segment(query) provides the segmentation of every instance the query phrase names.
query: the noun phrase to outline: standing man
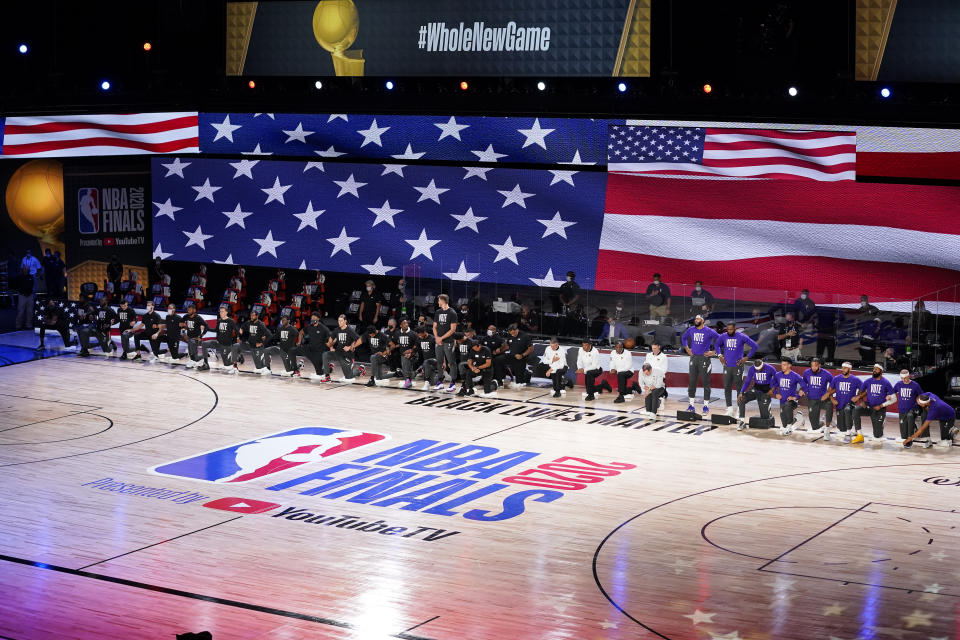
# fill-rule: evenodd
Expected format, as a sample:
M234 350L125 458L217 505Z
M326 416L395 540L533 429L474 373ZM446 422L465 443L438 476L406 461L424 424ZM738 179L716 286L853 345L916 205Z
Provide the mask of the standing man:
M19 275L15 276L11 284L12 288L18 292L15 326L16 330L26 329L33 330L33 318L35 279L27 266L21 266Z
M714 296L702 287L702 281L698 280L694 283L694 288L690 296L691 309L697 313L702 315L708 317L714 305Z
M135 332L134 327L137 323L137 314L129 305L125 298L121 298L117 315L121 339L122 351L119 359L126 360L130 351L132 351L130 342Z
M890 382L883 376L884 366L878 362L874 366L871 378L862 382L860 397L866 397L866 403L868 407L873 430L872 441L882 441L887 407L897 402L897 397ZM853 443L864 442L864 437L859 431L857 435L852 441Z
M189 358L186 367L201 370L209 370L209 365L207 361L207 352L203 337L209 330L206 321L196 313L196 305L192 303L187 306L187 313L182 320L184 340L187 344Z
M816 354L828 363L833 363L835 355L838 327L845 317L840 309L836 307L821 307L816 309L813 323L817 332Z
M792 360L787 357L781 357L781 371L775 374L773 384L775 397L780 401L781 435L789 435L794 430L795 422L795 415L799 402L799 398L803 396L803 380L800 375L792 371Z
M527 367L527 358L533 350L532 340L529 334L520 331L517 323L508 326L508 337L506 341L507 352L506 362L509 366L513 376L512 388L520 388L526 386L531 377Z
M741 431L747 428L747 422L745 416L746 404L753 400L757 401L761 419L770 419L770 413L769 409L772 395L771 388L776 371L772 365L764 363L762 359L758 358L753 361L753 366L748 368L745 380L738 396L739 414L739 424L736 430Z
M799 297L794 301L793 306L796 319L803 325L808 325L812 323L816 310L816 304L809 298L809 289L803 289Z
M468 339L468 345L470 349L470 354L467 364L469 370L464 377L463 386L457 395L475 395L473 378L476 374L481 376L484 391L481 397L496 397L496 392L493 388L492 375L492 355L488 348L484 347L480 341L475 339Z
M360 297L360 302L358 312L358 326L376 325L379 318L380 311L382 304L382 297L376 290L375 283L371 280L365 281L365 288Z
M792 360L799 359L803 341L801 334L802 328L800 324L795 321L793 312L786 312L784 321L777 326L778 333L777 338L779 342L781 357L786 357Z
M636 381L632 385L628 385L628 381L634 374L632 363L632 356L631 352L625 349L623 342L617 342L614 350L610 355L610 373L617 377L618 395L614 402L619 403L625 402L625 396L632 387L636 385Z
M879 337L882 322L880 318L871 316L863 320L860 324L858 351L862 365L876 360L876 348Z
M212 346L215 353L219 355L223 368L227 370L227 373L234 374L238 372L237 361L243 357L239 352L238 342L240 338L239 328L234 320L228 316L228 310L227 306L220 306L219 311L219 316L216 327L216 339ZM205 368L210 369L206 356L204 362Z
M661 402L661 398L667 398L667 393L664 378L661 372L653 367L650 363L646 362L642 365L639 381L634 383L634 390L638 393L642 392L645 393L645 409L639 413L648 417L655 417L658 411Z
M573 306L578 302L580 295L580 288L578 284L575 280L575 271L568 271L566 275L566 281L559 288L559 295L560 309L557 311L567 316L573 310Z
M653 282L646 288L646 298L649 305L649 309L650 319L660 320L670 315L671 301L671 292L669 288L661 279L661 274L653 273Z
M380 332L375 325L372 324L367 327L363 341L370 353L370 361L371 365L370 378L366 386L371 387L377 386L379 380L382 380L382 371L384 366L386 366L390 358L391 348L390 350L391 338L387 335Z
M356 347L360 345L362 341L356 332L348 326L346 316L342 314L338 318L338 326L331 335L328 344L330 351L325 352L322 357L324 375L324 382L331 381L327 373L331 364L336 361L340 366L343 376L333 381L340 383L352 384L354 376L353 371L353 354Z
M940 441L943 446L948 448L953 446L953 439L958 429L954 426L956 417L956 410L933 393L928 392L917 397L917 403L923 412L923 421L916 433L905 440L903 446L909 448L914 440L920 440L923 447L928 448L932 445L928 432L932 422L940 421Z
M560 398L565 389L565 375L568 370L566 359L566 349L560 347L558 337L553 337L539 360L546 368L545 376L551 380L552 384L554 398Z
M168 348L167 355L171 362L177 361L180 357L179 350L179 345L181 338L181 329L185 320L177 313L176 305L171 302L167 308L167 315L164 321L163 331Z
M243 346L251 352L255 371L259 375L270 375L269 363L265 358L265 350L272 337L270 330L259 318L259 314L251 309L248 321L242 326L241 335L245 341L239 342L233 346L232 359L236 362L242 357L240 351Z
M850 443L851 437L848 431L854 429L859 432L860 420L856 404L861 388L861 380L851 374L852 364L848 362L842 362L841 373L834 377L829 393L831 401L837 413L837 425L844 443Z
M909 370L904 369L900 371L901 380L892 387L897 396L900 432L900 436L897 441L904 442L917 430L916 418L920 411L917 404L917 398L924 392L919 384L911 379Z
M280 324L272 338L273 345L268 347L264 352L266 369L270 370L270 360L273 355L280 355L285 370L278 374L285 377L292 376L296 370L296 356L295 352L301 333L291 325L289 315L281 315Z
M456 361L454 355L454 341L452 337L458 327L458 315L449 305L449 298L447 294L440 294L437 298L440 309L436 312L433 333L437 347L436 352L438 371L440 375L435 390L440 390L444 387L442 378L444 369L449 370L450 382L447 391L455 391L456 367Z
M330 339L330 333L326 326L320 322L320 311L312 311L309 323L300 333L297 347L289 352L296 366L298 357L303 357L314 365L314 372L309 378L317 380L329 379L329 370L325 368L323 357ZM299 366L295 367L299 376Z
M833 414L833 404L829 402L831 385L834 376L821 367L821 359L815 355L811 360L810 366L803 374L804 387L808 400L809 429L814 432L823 432L828 440ZM824 421L821 425L820 419L821 411L825 412Z
M602 374L602 370L599 358L599 354L592 344L588 337L582 341L582 347L579 349L577 357L577 372L584 374L586 391L584 396L586 401L591 401L595 400L595 392L597 387L595 383L596 378Z
M120 284L122 280L124 271L122 263L119 260L117 255L113 254L107 268L107 277L113 286L113 295L119 295L120 289Z
M714 345L714 349L719 355L719 359L723 365L724 396L726 405L726 415L734 418L736 410L733 403L733 395L734 389L739 389L743 383L744 365L757 352L758 344L742 332L737 332L735 323L731 322L726 327L725 333L718 336ZM744 346L749 346L749 353L744 353Z
M719 336L717 332L705 325L704 317L699 314L695 317L694 326L688 328L682 336L681 342L690 359L688 392L689 404L687 411L691 412L695 411L694 403L698 379L702 381L703 393L703 404L702 411L703 415L708 415L711 390L710 382L711 368L711 357L716 353L712 348Z
M25 254L20 263L21 270L25 267L27 268L31 276L36 277L39 271L42 271L42 265L36 257L32 255L31 250L27 249Z

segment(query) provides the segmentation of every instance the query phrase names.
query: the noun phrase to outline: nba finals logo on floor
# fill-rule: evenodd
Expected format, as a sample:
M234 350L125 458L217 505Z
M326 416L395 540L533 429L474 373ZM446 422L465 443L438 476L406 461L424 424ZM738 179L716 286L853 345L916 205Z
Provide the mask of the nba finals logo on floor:
M390 438L383 434L316 426L309 426L292 429L268 435L220 449L207 452L153 467L148 471L160 475L218 483L242 483L273 475L312 462L316 462L345 451L353 450Z
M99 190L96 188L82 188L78 190L78 204L80 213L78 220L79 232L82 234L95 234L100 232L100 205Z

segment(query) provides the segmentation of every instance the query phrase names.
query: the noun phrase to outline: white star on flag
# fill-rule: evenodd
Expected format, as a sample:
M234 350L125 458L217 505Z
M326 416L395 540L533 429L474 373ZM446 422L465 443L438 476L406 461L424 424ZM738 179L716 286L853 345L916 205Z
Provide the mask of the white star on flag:
M384 169L380 176L384 176L390 174L396 174L402 178L404 177L403 170L407 165L393 164L383 164Z
M472 281L479 275L479 271L475 273L466 271L465 261L461 261L459 268L456 272L443 272L443 275L454 281Z
M564 283L564 280L559 280L555 279L551 267L543 278L527 278L537 286L549 288L557 288Z
M432 178L430 182L426 187L414 187L414 189L420 192L420 196L417 202L421 202L425 200L431 200L440 205L439 195L450 190L446 188L438 188L435 184L435 182Z
M477 156L479 161L486 162L497 162L498 158L506 157L507 154L498 154L493 148L491 143L487 149L482 151L476 150L471 150L471 152Z
M306 210L300 213L293 213L294 217L298 218L300 222L297 233L307 227L318 229L316 221L319 216L323 214L326 210L314 210L312 206L312 200L308 202Z
M231 143L234 142L232 135L235 130L239 129L242 125L231 125L229 114L227 114L223 122L218 124L216 123L209 123L215 128L217 132L216 136L212 139L214 143L221 138L227 138Z
M228 254L227 258L221 261L219 260L212 261L216 264L226 264L231 265L235 264L233 260L232 253Z
M338 198L345 194L350 194L358 198L359 198L358 189L368 184L355 181L352 172L346 181L332 181L340 187L340 191L336 197Z
M169 177L172 175L176 175L184 179L183 170L191 164L182 162L179 158L175 158L172 163L162 163L160 164L168 170L164 177Z
M198 192L195 201L199 201L201 199L207 199L211 202L214 202L213 193L222 188L218 186L211 186L209 179L208 177L203 185L193 186L191 188Z
M356 131L364 138L364 139L360 146L363 147L367 144L372 142L378 146L382 147L381 136L391 127L378 127L376 119L375 117L369 128Z
M168 216L171 220L175 221L174 213L183 209L172 205L170 197L168 197L165 203L152 202L158 207L158 210L155 217Z
M337 152L332 144L325 150L315 150L314 153L322 157L329 157L331 158L340 156L345 155L345 152Z
M560 170L548 170L554 175L549 186L551 186L560 182L564 182L574 186L573 176L578 172L576 171Z
M268 116L271 120L275 120L275 117L273 113L254 113L254 117L259 117L260 115L264 115Z
M252 151L246 152L241 152L241 155L269 156L274 154L271 152L266 152L262 151L259 142Z
M205 240L214 237L211 235L203 234L200 224L194 232L183 231L181 232L189 238L185 246L185 248L195 244L205 251Z
M334 247L330 257L341 251L345 252L350 255L352 254L350 245L360 238L348 236L344 227L343 226L340 235L334 238L327 238L327 241L331 243Z
M325 172L324 163L320 161L308 161L305 166L303 170L304 173L311 169L316 169L321 172Z
M372 264L359 265L371 275L387 275L389 271L396 269L397 267L385 265L382 262L382 257L378 257L376 261Z
M535 194L522 192L518 184L516 184L514 188L510 191L498 190L498 192L506 198L502 206L504 208L511 204L516 204L526 209L525 199L534 195Z
M525 142L521 148L525 148L531 144L535 144L546 150L545 137L556 129L542 129L537 117L535 121L530 129L519 129L518 132L526 137Z
M418 255L422 255L433 261L431 248L440 242L439 240L430 240L426 234L425 228L423 228L419 237L420 238L409 240L411 239L404 240L414 248L413 252L409 260L415 259Z
M472 177L477 177L485 181L487 181L486 173L493 170L492 168L476 167L464 167L466 174L462 180L466 180Z
M715 613L706 613L696 608L694 613L682 616L691 619L694 626L702 622L711 623L713 622L712 618L717 614Z
M446 137L452 137L461 142L460 131L461 131L469 127L471 125L461 125L457 123L454 116L451 116L449 120L445 123L435 123L433 124L441 130L441 134L437 141L442 140Z
M260 190L264 192L267 196L267 198L264 204L268 204L272 201L276 201L281 204L285 204L284 197L284 193L294 185L287 185L285 186L280 184L279 177L276 176L274 185L269 188L261 188Z
M341 119L346 122L348 122L348 118L347 114L330 114L328 118L327 123L329 123L336 119Z
M295 140L300 142L306 144L306 137L314 133L313 131L304 131L302 123L301 121L294 130L281 130L289 137L285 140L285 144Z
M305 259L303 259L300 264L298 268L300 270L306 270L307 268L305 261Z
M244 221L246 217L253 215L253 212L246 212L242 211L239 201L233 211L226 211L222 212L228 219L225 228L228 228L233 225L237 225L245 229L245 225Z
M153 257L154 259L158 258L164 260L173 255L172 253L167 253L163 251L160 243L159 242L156 248L153 253Z
M593 165L597 163L591 162L586 162L582 161L579 149L577 149L574 154L573 159L569 162L561 162L558 164L590 165Z
M425 155L425 152L413 152L411 144L408 143L406 148L404 152L400 154L395 154L391 155L392 158L404 160L411 159L415 160L420 158Z
M487 217L483 217L475 216L472 210L472 207L469 207L465 214L460 215L456 214L449 214L459 222L453 231L468 227L479 234L478 223L487 219Z
M392 209L387 199L380 208L368 208L376 217L371 226L373 227L382 222L387 222L390 226L395 228L395 224L393 220L394 216L403 211L400 209Z
M549 235L556 234L568 240L565 229L576 224L576 222L566 222L562 220L558 211L552 219L538 219L537 221L545 226L545 230L541 238L545 238Z
M497 255L493 262L495 263L506 258L518 266L517 255L518 253L527 249L527 247L514 246L511 236L508 236L504 243L499 245L495 244L488 244L497 251Z
M237 171L233 177L235 179L241 176L245 176L251 179L253 178L252 173L252 168L259 163L259 160L248 160L244 159L235 163L227 163Z
M285 243L285 241L274 240L272 234L272 230L269 230L265 238L260 239L254 238L252 239L258 244L260 248L257 255L258 257L265 253L270 253L275 258L277 257L276 248Z

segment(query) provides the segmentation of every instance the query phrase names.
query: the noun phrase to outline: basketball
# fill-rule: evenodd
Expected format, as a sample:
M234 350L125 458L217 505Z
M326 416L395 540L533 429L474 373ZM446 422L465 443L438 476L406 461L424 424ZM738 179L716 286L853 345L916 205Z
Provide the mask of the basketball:
M7 185L5 198L8 214L15 225L26 233L49 242L59 242L57 236L63 231L64 220L63 168L61 163L55 160L39 159L27 162L14 172Z
M624 341L624 348L627 349L633 349L635 346L635 340L631 338L629 338Z

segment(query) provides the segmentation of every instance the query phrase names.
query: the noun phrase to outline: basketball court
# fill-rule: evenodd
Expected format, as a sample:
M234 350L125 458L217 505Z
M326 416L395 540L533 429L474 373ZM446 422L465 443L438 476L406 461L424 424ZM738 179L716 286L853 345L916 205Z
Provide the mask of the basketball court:
M607 394L588 404L576 388L557 401L544 389L501 390L497 399L457 398L451 394L343 384L186 370L182 367L49 352L50 357L0 367L0 567L0 636L15 638L168 638L186 631L210 630L215 638L585 638L753 639L954 638L960 583L958 558L960 470L954 453L948 449L904 450L896 443L846 445L798 432L784 439L775 432L639 417L640 399L617 406Z

